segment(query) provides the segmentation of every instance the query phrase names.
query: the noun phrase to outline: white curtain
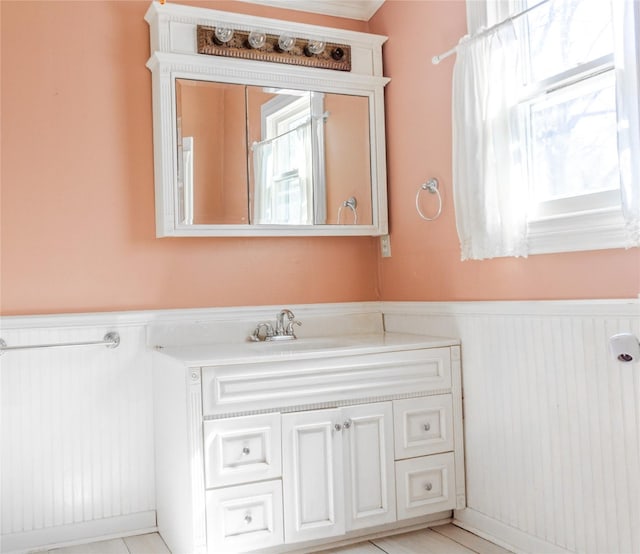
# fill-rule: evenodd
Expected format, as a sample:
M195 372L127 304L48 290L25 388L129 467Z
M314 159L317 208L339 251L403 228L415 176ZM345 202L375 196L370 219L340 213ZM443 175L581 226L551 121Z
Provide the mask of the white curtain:
M309 225L314 223L313 202L313 164L312 141L312 128L311 121L308 122L297 127L296 131L297 147L296 146L297 156L295 162L295 169L297 169L300 181L300 192L299 219L296 224Z
M621 182L621 199L623 216L626 224L628 246L640 246L640 89L639 81L640 73L640 61L637 31L640 27L640 3L628 1L613 2L614 16L615 55L617 98L618 142Z
M285 224L308 225L313 223L313 179L311 145L311 122L306 122L276 137L253 143L253 169L254 173L253 202L253 222L259 224Z
M265 223L270 223L268 213L268 204L269 200L267 190L271 181L272 169L271 170L272 158L272 142L266 142L258 143L256 142L252 144L253 158L254 181L253 194L253 218L250 222L258 224Z
M527 256L526 192L520 159L520 128L515 106L518 74L518 51L514 26L510 22L474 40L462 39L458 47L453 79L453 188L457 230L460 239L462 259L482 259L503 256ZM508 2L467 2L468 29L471 36L508 17Z

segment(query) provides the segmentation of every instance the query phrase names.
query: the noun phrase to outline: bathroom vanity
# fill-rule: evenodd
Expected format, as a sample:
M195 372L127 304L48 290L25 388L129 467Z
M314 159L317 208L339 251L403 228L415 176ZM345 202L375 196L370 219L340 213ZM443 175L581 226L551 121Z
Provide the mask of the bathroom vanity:
M413 528L450 517L451 511L465 506L460 358L458 341L440 338L389 333L301 339L284 342L178 346L159 349L155 355L154 373L157 515L158 529L173 553L280 552L317 550L321 545L401 528Z

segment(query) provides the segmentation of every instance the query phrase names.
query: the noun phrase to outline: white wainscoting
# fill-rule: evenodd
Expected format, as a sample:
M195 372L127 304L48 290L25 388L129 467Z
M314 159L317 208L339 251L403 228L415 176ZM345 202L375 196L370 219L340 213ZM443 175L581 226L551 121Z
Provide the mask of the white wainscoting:
M464 381L468 509L456 514L461 524L524 552L576 552L617 554L640 553L640 364L620 365L607 355L607 338L624 330L640 335L640 302L630 301L417 303L368 303L289 306L304 323L300 336L354 329L363 332L375 329L377 318L384 310L386 330L461 337ZM1 336L9 345L98 340L109 330L119 331L122 345L112 351L101 346L9 352L0 357L1 441L0 552L12 552L118 534L135 533L155 525L155 509L150 354L147 345L190 340L224 342L250 332L255 321L273 320L279 307L261 307L2 318Z
M122 534L142 528L155 528L155 515L152 410L150 390L151 371L150 357L145 348L145 325L96 324L80 325L81 315L74 326L66 326L74 320L68 318L61 326L9 328L11 318L3 319L2 337L8 345L37 344L101 340L107 331L119 331L121 338L120 346L114 350L101 346L13 351L5 353L1 358L2 452L2 552L18 551L43 545L69 542L102 535Z
M155 529L155 505L151 365L150 345L195 341L225 342L245 340L258 321L274 320L280 306L12 317L2 317L0 337L10 346L101 340L108 331L117 331L121 338L120 346L114 349L98 346L11 351L0 356L0 488L0 552L7 553L78 542L94 538L124 535ZM355 329L361 332L382 331L382 316L379 302L289 306L303 322L299 335Z
M423 303L384 303L386 331L411 332L460 337L462 346L465 440L468 509L455 513L460 524L522 552L571 552L623 554L640 553L640 364L621 364L608 355L608 336L628 331L640 336L640 302L635 300L603 301Z

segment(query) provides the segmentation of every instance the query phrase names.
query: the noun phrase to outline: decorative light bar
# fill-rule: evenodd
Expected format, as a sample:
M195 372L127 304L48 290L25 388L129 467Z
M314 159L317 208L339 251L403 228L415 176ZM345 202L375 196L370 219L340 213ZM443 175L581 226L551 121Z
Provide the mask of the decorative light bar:
M298 65L342 71L351 71L351 53L350 46L342 44L328 43L319 39L301 39L286 33L279 35L269 34L260 30L244 31L235 30L228 27L213 27L197 25L197 50L199 54L203 54Z

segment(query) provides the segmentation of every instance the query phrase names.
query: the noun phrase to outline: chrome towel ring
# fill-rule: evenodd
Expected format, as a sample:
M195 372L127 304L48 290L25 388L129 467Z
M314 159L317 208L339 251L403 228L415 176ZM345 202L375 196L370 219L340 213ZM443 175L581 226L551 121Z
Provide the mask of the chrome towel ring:
M353 196L341 203L338 212L336 224L341 224L341 215L343 208L349 208L353 213L353 225L357 224L358 217L357 216L357 199Z
M438 188L438 183L437 179L433 178L422 184L421 184L417 191L416 195L415 200L416 209L420 217L424 220L428 221L432 221L436 219L441 215L442 207L442 198ZM427 190L430 194L437 194L438 200L438 207L436 213L432 217L428 217L424 215L420 207L420 194L423 190Z

